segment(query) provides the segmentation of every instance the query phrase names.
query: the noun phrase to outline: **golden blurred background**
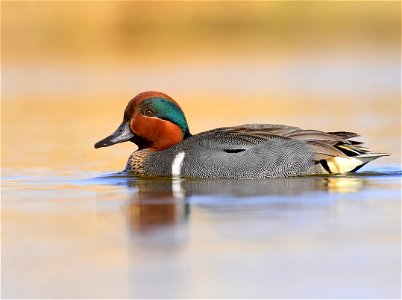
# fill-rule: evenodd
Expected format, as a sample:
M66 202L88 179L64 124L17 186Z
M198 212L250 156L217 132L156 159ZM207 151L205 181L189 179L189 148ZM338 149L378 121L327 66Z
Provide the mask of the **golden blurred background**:
M2 90L3 162L6 170L55 170L73 173L78 170L107 171L121 170L134 145L126 143L95 151L92 144L113 131L120 122L127 101L143 90L158 90L167 93L181 104L193 133L216 127L246 123L279 123L325 130L347 130L360 132L374 151L395 153L389 158L381 159L382 163L400 163L400 2L339 2L311 1L289 2L90 2L44 1L22 2L2 1Z
M6 42L4 46L7 62L20 63L66 62L77 63L97 62L101 64L118 62L124 64L142 62L157 64L170 64L172 60L219 59L236 56L246 58L258 54L264 56L278 52L298 54L302 51L324 51L334 47L340 50L361 46L372 47L397 45L399 38L399 3L363 2L329 2L317 1L283 2L279 1L269 2L112 2L56 2L27 2L3 2L3 32Z

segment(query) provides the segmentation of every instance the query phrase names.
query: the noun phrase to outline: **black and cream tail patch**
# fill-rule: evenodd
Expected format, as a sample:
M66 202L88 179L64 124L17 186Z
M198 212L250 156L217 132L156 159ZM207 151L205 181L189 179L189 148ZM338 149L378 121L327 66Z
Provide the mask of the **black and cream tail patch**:
M384 156L388 156L390 154L380 153L371 153L367 154L363 154L350 157L335 157L326 159L321 161L322 166L328 173L333 174L339 174L351 172L355 172L356 171L369 162L380 157Z

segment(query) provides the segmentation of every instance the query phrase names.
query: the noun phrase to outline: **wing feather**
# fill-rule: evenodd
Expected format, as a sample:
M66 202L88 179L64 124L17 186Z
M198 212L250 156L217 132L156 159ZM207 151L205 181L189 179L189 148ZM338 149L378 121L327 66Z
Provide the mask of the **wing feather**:
M368 153L368 151L365 147L361 146L361 142L354 141L349 139L355 137L359 137L357 133L343 131L331 132L325 132L311 129L305 130L298 127L272 124L247 124L236 126L219 128L201 133L197 136L210 136L211 139L219 139L219 143L214 143L214 145L220 145L220 147L231 150L236 149L249 149L254 145L266 142L272 139L297 140L306 143L319 159L324 159L332 157L345 157L358 155Z

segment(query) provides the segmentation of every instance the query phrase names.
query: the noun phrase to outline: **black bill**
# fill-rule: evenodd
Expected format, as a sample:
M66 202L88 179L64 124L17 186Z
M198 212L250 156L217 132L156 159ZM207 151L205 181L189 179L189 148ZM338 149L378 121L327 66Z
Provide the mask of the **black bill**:
M128 141L135 136L132 132L129 127L128 122L123 122L117 129L113 134L98 142L93 147L98 148L105 147L113 145L117 143L120 143Z

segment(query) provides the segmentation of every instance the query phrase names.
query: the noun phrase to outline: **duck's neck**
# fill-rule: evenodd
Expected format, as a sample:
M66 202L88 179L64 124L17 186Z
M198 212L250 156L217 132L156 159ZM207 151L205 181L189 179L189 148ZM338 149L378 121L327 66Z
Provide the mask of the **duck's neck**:
M187 138L192 136L192 134L190 132L188 127L187 127L185 132L184 135L183 140Z

